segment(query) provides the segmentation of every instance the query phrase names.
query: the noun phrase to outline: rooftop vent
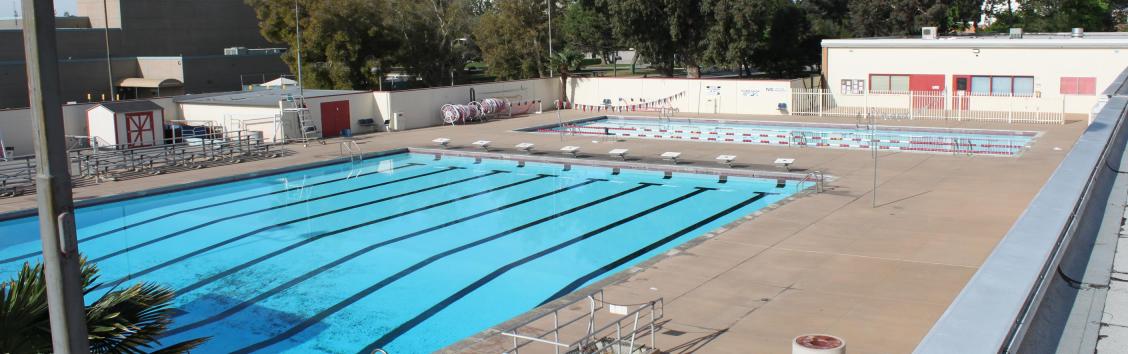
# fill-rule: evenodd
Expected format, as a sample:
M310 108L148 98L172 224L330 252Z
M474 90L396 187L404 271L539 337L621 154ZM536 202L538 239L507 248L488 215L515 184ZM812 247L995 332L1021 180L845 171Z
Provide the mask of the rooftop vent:
M224 55L229 55L227 56L236 55L246 55L247 53L247 48L245 47L231 47L227 48L224 48Z
M1071 34L1071 38L1083 38L1084 36L1084 29L1082 28L1072 28Z
M1023 35L1024 32L1022 28L1010 28L1009 33L1009 38L1012 39L1020 39L1024 36Z
M921 38L923 39L930 40L937 39L938 35L937 33L938 27L922 27L921 32Z

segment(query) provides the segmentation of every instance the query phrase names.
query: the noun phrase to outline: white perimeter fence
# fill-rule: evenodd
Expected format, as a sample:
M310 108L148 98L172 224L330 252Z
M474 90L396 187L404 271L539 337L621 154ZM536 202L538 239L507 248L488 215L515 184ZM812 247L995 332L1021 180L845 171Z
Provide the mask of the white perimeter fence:
M860 94L843 94L823 89L793 89L790 111L791 115L812 116L848 117L862 119L867 117L867 113L878 119L903 119L960 120L1017 123L1063 124L1068 96L1052 97L985 95L974 94L953 96L946 92L921 91L867 92Z

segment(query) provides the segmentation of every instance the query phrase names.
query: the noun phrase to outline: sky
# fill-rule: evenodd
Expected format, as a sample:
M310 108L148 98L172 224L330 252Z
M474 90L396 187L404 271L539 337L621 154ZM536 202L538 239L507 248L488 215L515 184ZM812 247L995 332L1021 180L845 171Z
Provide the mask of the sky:
M21 8L20 0L0 0L0 18L12 17L14 12L21 12L20 8ZM61 16L67 12L74 14L76 13L76 0L54 0L57 15Z

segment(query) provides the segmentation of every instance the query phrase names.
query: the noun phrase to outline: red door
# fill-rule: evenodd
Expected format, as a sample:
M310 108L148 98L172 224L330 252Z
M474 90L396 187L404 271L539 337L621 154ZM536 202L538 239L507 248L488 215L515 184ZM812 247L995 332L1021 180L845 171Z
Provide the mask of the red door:
M965 75L953 75L953 95L952 110L968 110L971 91L971 76Z
M945 75L921 75L916 74L910 75L909 88L914 94L913 101L913 105L914 109L942 109L944 105Z
M345 100L343 101L327 102L321 103L321 116L323 136L327 138L340 136L342 129L350 129L350 110L349 101Z
M129 147L141 147L152 146L156 140L153 112L136 112L134 113L125 113L126 127L126 141Z

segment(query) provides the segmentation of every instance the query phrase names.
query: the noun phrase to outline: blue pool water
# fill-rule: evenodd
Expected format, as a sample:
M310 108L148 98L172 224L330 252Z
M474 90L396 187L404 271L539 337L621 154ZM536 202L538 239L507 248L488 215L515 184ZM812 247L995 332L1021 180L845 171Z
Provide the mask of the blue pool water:
M525 130L597 136L613 135L625 137L786 146L857 149L870 149L871 145L883 150L940 153L974 154L1003 156L1013 156L1028 148L1038 133L1025 131L958 129L915 127L877 126L876 131L871 131L867 125L724 120L675 118L671 120L642 117L601 117L594 119L588 119L563 126L543 126Z
M565 172L560 165L529 163L521 169L512 161L445 157L437 161L430 155L400 154L81 208L76 214L81 251L100 267L103 286L86 297L90 302L119 284L150 280L178 290L174 303L179 309L165 343L203 336L214 336L199 352L369 352L378 346L393 354L431 352L497 324L671 248L797 192L793 181L780 188L774 180L731 178L722 185L715 176L677 174L664 180L661 172L626 170L614 176L609 168L575 166ZM0 221L0 277L11 278L24 261L37 261L40 244L34 217Z

